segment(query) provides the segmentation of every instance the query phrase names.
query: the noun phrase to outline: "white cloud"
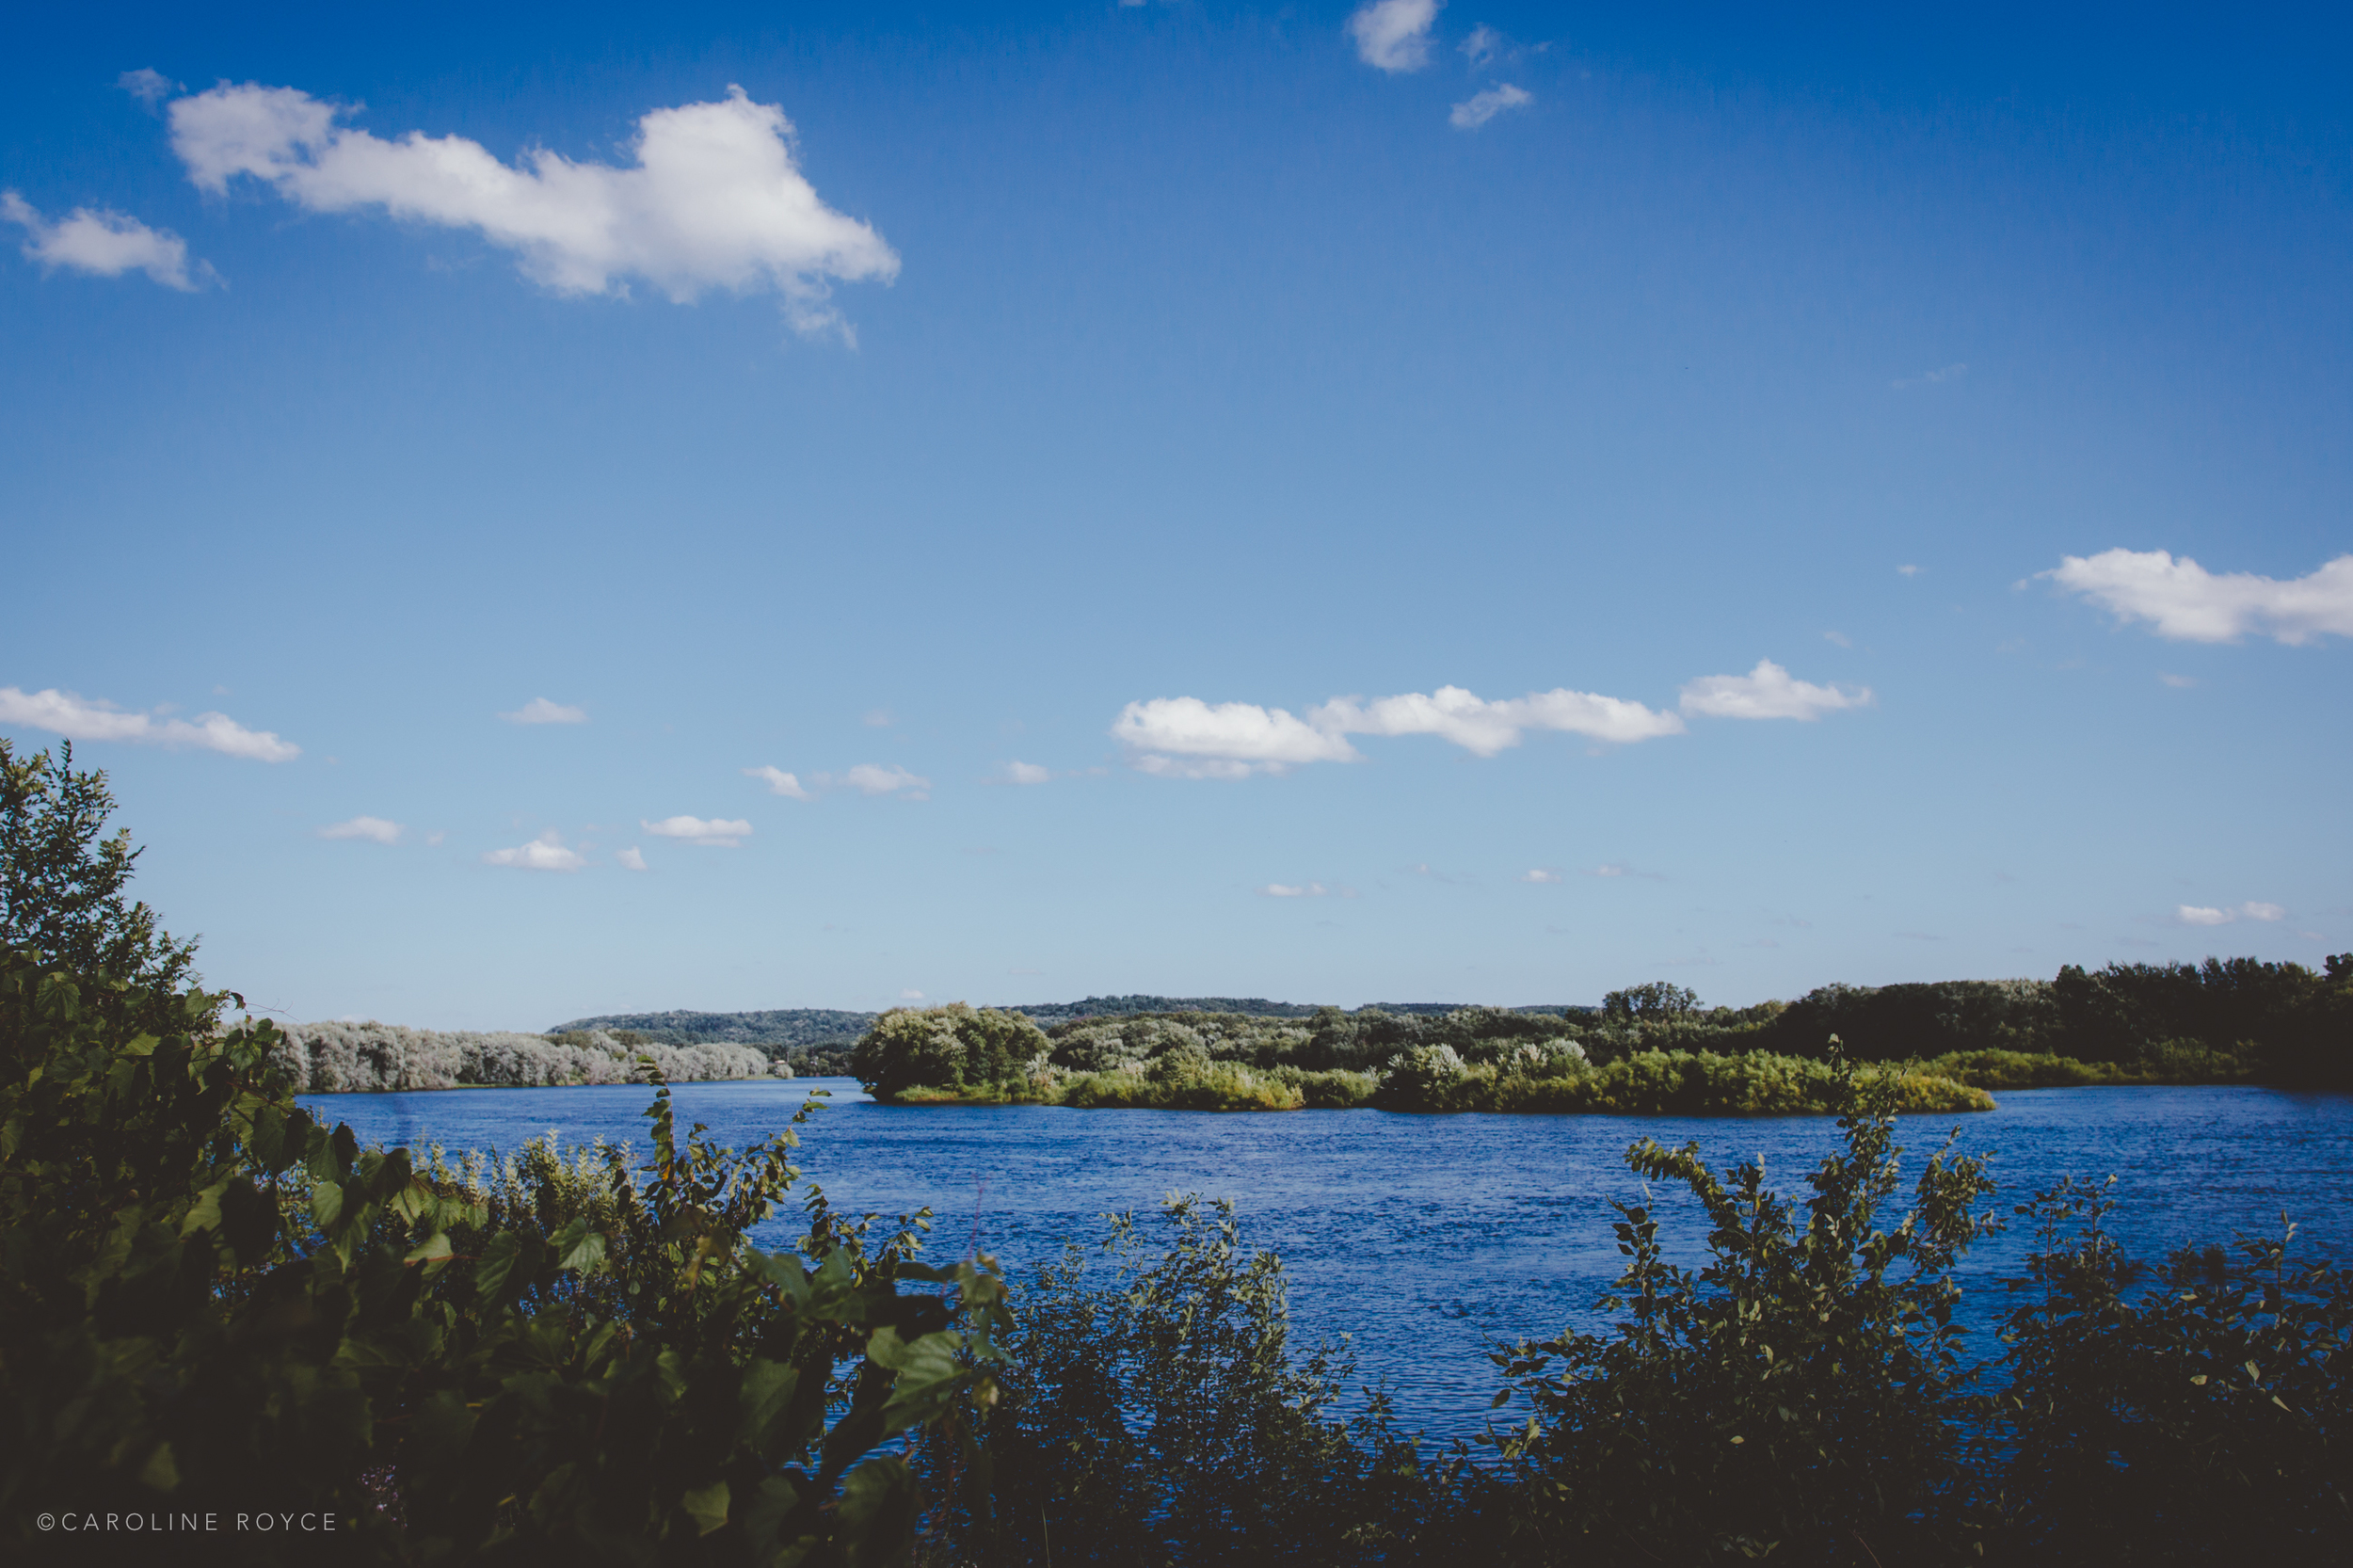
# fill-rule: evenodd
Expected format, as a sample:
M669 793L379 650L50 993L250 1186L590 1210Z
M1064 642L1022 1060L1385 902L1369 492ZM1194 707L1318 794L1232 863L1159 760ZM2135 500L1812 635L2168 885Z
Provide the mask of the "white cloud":
M1303 721L1287 711L1234 701L1213 706L1190 696L1128 703L1110 731L1130 753L1133 765L1144 772L1176 776L1239 778L1256 772L1279 773L1305 762L1362 760L1361 756L1341 737Z
M921 1000L926 999L922 990L908 988L901 991L900 996L903 1000Z
M384 819L362 815L318 830L318 837L328 840L365 840L386 845L396 845L403 831L402 824Z
M121 741L175 747L191 746L268 762L289 761L300 754L300 748L271 732L251 730L217 712L200 713L191 721L122 712L106 703L89 701L53 688L31 694L11 686L0 688L0 724L21 724L47 729L78 741Z
M1504 41L1502 36L1490 26L1482 24L1476 26L1459 47L1473 68L1482 66L1500 53Z
M1533 102L1533 95L1513 85L1502 84L1475 93L1471 98L1453 105L1449 115L1449 123L1459 129L1478 129L1506 110L1527 106Z
M909 799L926 799L931 781L898 765L885 766L870 763L853 765L840 776L819 775L816 781L827 787L838 785L854 788L870 797L904 793Z
M1318 897L1326 896L1327 890L1323 885L1317 883L1296 886L1273 883L1257 890L1264 896L1278 898Z
M1049 782L1053 776L1050 770L1040 765L1015 760L1006 763L1006 780L1016 785L1037 785Z
M634 872L645 872L649 869L640 849L635 845L619 851L616 856L617 862L625 869Z
M587 716L584 708L557 704L543 696L534 698L517 711L501 712L497 716L507 722L520 725L579 724L586 722Z
M1921 574L1925 568L1917 565L1912 564L1898 565L1896 568L1898 574L1908 577L1914 577Z
M2286 912L2283 907L2275 904L2249 901L2236 906L2222 908L2184 904L2176 907L2175 918L2179 923L2201 926L2219 926L2244 919L2265 922L2276 922L2284 919Z
M1539 868L1528 871L1517 880L1531 884L1560 884L1562 880L1561 874L1556 871Z
M737 847L742 838L752 835L752 825L745 820L701 819L689 815L678 815L656 822L640 819L643 830L655 836L681 840L695 844L720 847Z
M2177 689L2189 689L2197 687L2200 683L2196 678L2175 674L2160 672L2158 678L2163 684Z
M299 206L320 213L380 209L393 217L479 232L489 244L516 252L524 275L560 295L616 295L640 278L680 304L709 290L778 292L794 325L807 331L839 324L826 303L830 280L891 280L900 259L871 227L826 206L795 164L792 128L779 107L754 103L735 86L725 101L651 110L638 120L632 167L575 161L546 148L531 149L510 167L473 140L411 132L392 142L336 121L350 111L294 88L224 84L169 105L172 145L199 188L220 193L240 174L262 181Z
M1353 698L1337 698L1309 712L1310 722L1332 732L1388 735L1434 734L1484 758L1519 744L1524 729L1545 729L1574 733L1607 742L1630 743L1683 732L1684 725L1674 714L1650 710L1642 704L1563 688L1490 702L1463 688L1443 685L1433 694L1405 694L1363 703Z
M586 865L584 857L575 851L563 845L558 831L551 827L531 842L516 847L487 852L482 857L484 864L546 872L576 872Z
M1769 660L1762 660L1747 677L1710 676L1684 684L1680 705L1685 712L1747 719L1791 718L1811 722L1825 712L1870 704L1874 698L1869 689L1817 685L1793 679L1785 669Z
M2213 643L2233 642L2250 632L2267 634L2281 644L2298 646L2319 635L2353 636L2353 554L2339 555L2305 577L2284 581L2249 573L2212 574L2187 556L2177 559L2165 551L2138 552L2119 548L2089 557L2063 557L2061 566L2041 574L2128 620L2147 620L2167 639Z
M136 217L108 209L76 208L65 217L52 223L13 190L0 192L0 217L24 228L28 236L22 249L26 257L45 265L112 278L136 269L157 283L187 293L219 280L208 263L189 264L185 242L173 232L151 228Z
M1385 72L1400 73L1420 70L1428 64L1429 35L1442 0L1373 0L1354 12L1346 23L1346 31L1354 39L1361 60Z
M1891 382L1893 389L1903 390L1924 385L1934 385L1960 379L1964 376L1969 367L1966 363L1958 362L1940 368L1925 372L1916 376L1897 379Z
M794 774L783 771L772 765L743 769L744 776L760 778L766 782L771 793L803 801L814 800L814 793L802 786Z
M894 715L888 708L875 708L863 714L860 721L863 726L872 728L889 728L895 721Z
M117 87L152 107L179 89L181 85L150 67L122 72L118 78Z

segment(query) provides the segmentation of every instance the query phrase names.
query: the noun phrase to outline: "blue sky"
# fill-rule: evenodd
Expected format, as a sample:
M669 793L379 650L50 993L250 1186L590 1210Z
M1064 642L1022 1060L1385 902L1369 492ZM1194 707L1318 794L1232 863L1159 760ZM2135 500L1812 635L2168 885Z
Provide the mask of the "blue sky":
M35 17L0 65L0 439L10 593L0 627L0 733L105 767L147 855L139 886L219 983L282 1015L527 1029L605 1010L1045 1000L1114 990L1334 1000L1581 1000L1654 977L1734 1003L1811 988L2242 952L2308 961L2353 946L2348 827L2353 165L2341 19L2306 9L1627 14L1398 0L1386 6L424 8L360 21L277 7Z

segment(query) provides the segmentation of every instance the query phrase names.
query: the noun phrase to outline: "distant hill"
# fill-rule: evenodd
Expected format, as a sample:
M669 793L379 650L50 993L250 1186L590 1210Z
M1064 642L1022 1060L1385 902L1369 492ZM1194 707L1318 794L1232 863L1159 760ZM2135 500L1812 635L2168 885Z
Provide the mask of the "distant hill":
M855 1041L880 1016L876 1013L822 1009L781 1009L731 1013L676 1010L666 1012L608 1015L570 1020L547 1032L630 1030L664 1044L745 1043L776 1052L808 1048L842 1048ZM1074 1002L1022 1004L1002 1009L1027 1016L1044 1029L1087 1017L1168 1012L1209 1012L1275 1017L1310 1017L1320 1010L1316 1005L1274 1001L1261 998L1130 996L1092 997ZM1445 1015L1465 1003L1369 1003L1371 1009L1395 1014ZM1518 1012L1560 1016L1586 1013L1593 1009L1569 1005L1536 1005L1513 1009Z

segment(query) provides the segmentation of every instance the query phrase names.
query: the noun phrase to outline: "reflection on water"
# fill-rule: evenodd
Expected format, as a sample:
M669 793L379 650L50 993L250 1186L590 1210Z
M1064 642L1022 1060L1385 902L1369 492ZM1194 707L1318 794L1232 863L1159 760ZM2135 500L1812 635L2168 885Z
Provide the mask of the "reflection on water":
M897 1109L872 1105L850 1080L677 1085L680 1116L707 1123L719 1142L742 1148L780 1128L811 1087L832 1090L830 1104L803 1129L802 1169L840 1208L893 1214L931 1207L937 1251L964 1253L973 1237L1013 1269L1102 1234L1100 1213L1150 1208L1170 1192L1234 1198L1248 1242L1278 1251L1288 1266L1295 1325L1309 1336L1351 1333L1363 1375L1386 1379L1408 1424L1446 1437L1479 1429L1494 1386L1486 1343L1595 1322L1591 1307L1619 1269L1608 1200L1641 1195L1620 1158L1630 1141L1692 1142L1721 1166L1762 1155L1778 1184L1792 1190L1837 1135L1829 1119L1414 1116L1367 1111L1241 1114L1071 1111L1059 1108ZM2139 1256L2296 1220L2306 1255L2353 1256L2353 1096L2239 1088L2010 1091L1990 1115L1907 1119L1908 1174L1957 1125L1963 1151L1993 1151L2000 1211L2062 1175L2121 1177L2118 1233ZM364 1143L511 1148L552 1128L568 1144L599 1136L646 1146L643 1087L305 1096L319 1116L348 1122ZM2027 1238L2012 1232L1979 1246L1962 1275L1975 1287L2016 1272ZM1696 1259L1705 1231L1689 1205L1659 1192L1654 1204L1685 1261ZM2009 1304L1998 1288L1973 1288L1962 1319L1983 1329ZM788 1213L762 1232L771 1246L798 1232Z

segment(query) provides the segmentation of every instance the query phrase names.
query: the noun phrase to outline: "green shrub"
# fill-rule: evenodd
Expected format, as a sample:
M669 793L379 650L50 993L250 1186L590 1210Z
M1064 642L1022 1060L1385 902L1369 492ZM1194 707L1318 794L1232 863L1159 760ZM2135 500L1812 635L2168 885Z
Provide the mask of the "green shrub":
M417 1168L407 1150L360 1150L346 1128L328 1132L293 1103L275 1059L284 1045L268 1023L216 1028L214 997L136 995L12 952L0 957L0 1519L21 1553L37 1548L36 1512L290 1512L333 1514L346 1555L389 1560L567 1560L620 1554L637 1560L880 1562L898 1555L920 1507L912 1472L888 1443L988 1399L1001 1288L984 1264L928 1270L908 1258L908 1236L874 1248L819 1207L797 1251L765 1255L744 1240L795 1183L791 1128L743 1157L675 1129L665 1083L649 1110L654 1154L642 1178L616 1157L584 1166L528 1155L512 1176ZM308 1560L302 1538L240 1536L229 1550L256 1561ZM176 1010L181 1029L132 1033L125 1022Z
M1512 1512L1528 1556L1545 1561L1713 1563L1763 1558L1801 1562L1850 1561L1856 1543L1882 1563L1921 1560L1938 1544L1936 1524L1960 1489L1961 1451L1950 1413L1962 1383L1951 1266L1984 1226L1977 1206L1993 1188L1981 1160L1937 1152L1917 1181L1913 1210L1885 1229L1880 1212L1898 1190L1895 1080L1867 1083L1841 1075L1851 1107L1840 1120L1845 1144L1806 1177L1813 1195L1800 1206L1770 1190L1761 1160L1741 1166L1726 1185L1701 1161L1694 1144L1674 1152L1643 1139L1625 1157L1637 1176L1688 1186L1708 1219L1707 1265L1694 1272L1668 1262L1658 1219L1645 1207L1619 1204L1618 1246L1630 1261L1607 1306L1628 1315L1612 1335L1575 1334L1498 1352L1497 1359L1526 1415L1493 1442L1517 1485Z
M1109 1216L1111 1234L1093 1256L1075 1244L1016 1291L1002 1400L983 1420L980 1436L996 1480L993 1513L954 1512L941 1519L949 1560L996 1566L1040 1563L1139 1565L1378 1562L1406 1560L1441 1517L1449 1470L1419 1460L1377 1395L1350 1421L1337 1413L1353 1368L1342 1349L1320 1343L1294 1356L1281 1262L1270 1253L1243 1251L1231 1205L1172 1197L1161 1212L1166 1249L1154 1257L1129 1215Z

